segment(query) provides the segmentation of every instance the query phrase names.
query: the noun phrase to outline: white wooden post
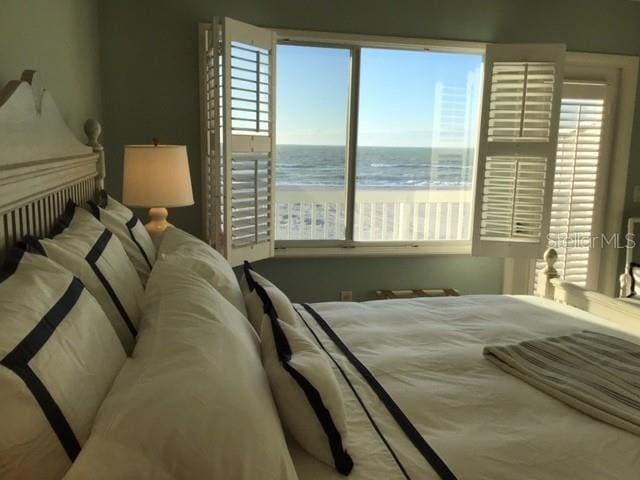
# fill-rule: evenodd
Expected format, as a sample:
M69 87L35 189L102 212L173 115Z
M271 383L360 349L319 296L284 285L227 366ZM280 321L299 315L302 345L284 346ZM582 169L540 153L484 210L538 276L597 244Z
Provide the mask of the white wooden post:
M628 270L624 272L626 273L621 274L619 278L620 290L620 298L624 298L628 297L631 293L631 285L632 281L630 272ZM626 268L628 269L628 265Z
M106 170L104 150L103 146L99 143L98 139L102 130L101 124L96 119L88 119L84 125L84 130L89 140L87 144L88 146L92 147L93 151L99 155L97 169L96 184L95 186L96 190L104 190L104 183L106 175Z
M549 299L554 299L554 287L550 280L559 278L559 275L554 266L558 258L556 250L552 248L548 248L545 252L543 257L545 264L545 266L542 271L538 273L538 280L536 294L538 296Z

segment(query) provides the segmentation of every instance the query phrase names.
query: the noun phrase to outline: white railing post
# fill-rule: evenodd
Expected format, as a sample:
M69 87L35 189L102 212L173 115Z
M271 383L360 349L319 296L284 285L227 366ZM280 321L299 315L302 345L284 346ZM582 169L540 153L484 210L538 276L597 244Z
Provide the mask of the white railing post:
M433 208L432 209L433 205L432 203L425 203L425 215L424 236L424 240L429 240L429 231L431 223L431 220Z
M446 206L446 222L445 239L448 240L452 240L452 221L451 223L452 217L452 203L447 201Z
M465 201L458 201L458 207L457 230L456 239L460 240L463 239L463 234L465 211Z
M388 207L389 203L383 201L382 206L382 241L387 240L388 216Z
M442 204L438 201L435 206L436 210L435 220L434 233L434 239L436 240L440 240L441 223L442 217Z
M405 204L406 203L402 202L399 204L398 227L398 240L403 240L406 234L405 223L405 214L404 210L405 208Z

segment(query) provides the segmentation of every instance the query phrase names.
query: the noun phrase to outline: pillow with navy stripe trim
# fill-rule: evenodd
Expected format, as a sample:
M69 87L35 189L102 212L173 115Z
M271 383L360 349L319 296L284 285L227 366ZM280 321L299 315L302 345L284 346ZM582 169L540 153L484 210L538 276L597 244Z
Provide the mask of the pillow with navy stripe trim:
M48 480L60 480L78 455L89 435L97 413L126 357L117 335L99 304L78 279L60 265L41 255L13 248L0 272L0 477Z
M135 268L143 285L146 285L150 272L156 259L156 248L147 230L135 214L128 208L115 200L104 191L100 191L97 196L97 201L90 201L89 206L93 215L108 229L118 237L125 251Z
M192 235L176 227L166 228L158 249L158 257L163 260L169 261L182 265L203 278L212 286L240 312L245 318L247 314L243 295L237 278L231 266L222 254L206 243Z
M287 296L280 289L267 279L255 271L249 262L244 261L244 273L241 286L247 311L247 316L250 322L259 334L261 331L264 314L264 305L255 288L256 285L260 285L267 292L271 302L277 312L279 319L292 326L298 326L297 315L293 305Z
M89 213L70 201L65 211L54 228L55 236L50 239L37 239L28 236L24 241L35 251L39 251L64 267L80 279L100 304L111 322L125 349L129 354L133 349L141 312L140 307L143 295L143 287L134 267L125 252L119 240Z
M345 447L348 441L345 409L340 387L331 365L324 352L299 330L279 319L266 291L260 284L254 284L255 290L265 304L265 315L261 331L261 349L263 362L282 422L285 428L307 452L323 462L334 467L341 474L348 475L353 467L353 462Z

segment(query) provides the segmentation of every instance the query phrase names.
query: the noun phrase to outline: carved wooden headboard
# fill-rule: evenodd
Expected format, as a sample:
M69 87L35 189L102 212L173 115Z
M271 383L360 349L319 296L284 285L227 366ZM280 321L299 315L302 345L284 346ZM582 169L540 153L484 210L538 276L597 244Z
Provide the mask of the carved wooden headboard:
M96 190L103 188L105 175L104 154L102 146L97 142L102 128L96 120L86 120L85 131L89 140L86 145L79 141L70 130L63 119L50 93L40 86L36 72L25 70L20 80L11 81L0 90L0 261L10 247L26 235L47 236L56 219L64 209L66 202L70 199L81 205L93 197Z

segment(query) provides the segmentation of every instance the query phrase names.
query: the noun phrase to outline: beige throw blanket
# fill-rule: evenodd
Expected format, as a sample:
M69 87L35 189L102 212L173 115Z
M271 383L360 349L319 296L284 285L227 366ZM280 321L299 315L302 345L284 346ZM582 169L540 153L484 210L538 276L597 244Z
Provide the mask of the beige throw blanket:
M506 372L519 378L533 386L567 404L595 418L640 436L640 345L608 335L587 331L570 335L526 341L513 345L484 347L484 357Z

